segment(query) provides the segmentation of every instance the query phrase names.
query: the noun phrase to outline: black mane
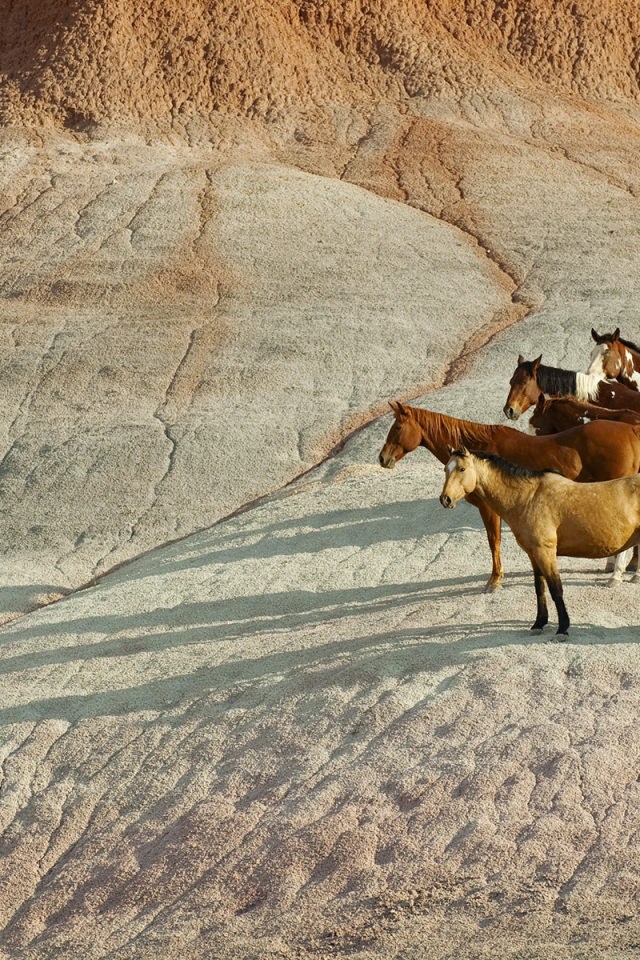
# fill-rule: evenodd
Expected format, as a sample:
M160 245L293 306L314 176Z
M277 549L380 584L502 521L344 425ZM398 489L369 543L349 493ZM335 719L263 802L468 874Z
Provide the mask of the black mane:
M497 455L484 452L474 451L469 451L478 459L490 462L515 479L538 478L550 473L558 474L558 471L551 469L546 469L538 471L521 466L505 459ZM455 451L451 456L463 457L464 455L462 451Z
M538 386L543 392L552 396L557 396L576 395L577 387L576 371L566 370L562 368L548 366L540 364L536 372Z
M625 339L619 338L621 343L635 352L640 354L640 348L633 342Z

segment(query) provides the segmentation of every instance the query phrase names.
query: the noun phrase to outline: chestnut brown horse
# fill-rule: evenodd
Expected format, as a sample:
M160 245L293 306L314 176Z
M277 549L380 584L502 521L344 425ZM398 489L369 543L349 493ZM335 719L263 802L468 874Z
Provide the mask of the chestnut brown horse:
M590 403L584 403L569 397L552 398L548 399L541 393L529 421L530 432L537 436L555 434L590 421L601 419L640 425L640 411L634 411L626 409L613 410Z
M586 374L597 374L605 378L616 379L636 390L640 389L640 348L631 342L621 339L619 327L613 333L599 334L592 328L591 334L596 344L591 353L590 364Z
M571 479L590 482L631 475L640 469L640 428L626 424L595 421L554 436L534 437L507 426L479 424L396 402L391 402L395 418L379 456L381 467L392 468L402 457L421 446L426 447L442 464L449 460L448 445L458 448L462 444L475 450L494 454L531 469L552 469ZM478 497L472 494L467 499L480 509L493 559L492 574L486 586L487 591L495 590L500 584L503 573L500 551L501 530L499 517Z
M560 368L543 365L540 357L528 362L519 355L518 364L510 381L510 389L504 408L505 415L512 420L516 420L531 406L536 404L541 393L547 397L569 397L584 402L591 402L609 409L629 409L635 411L640 410L640 393L614 380L603 379L597 374L590 375Z
M528 555L533 568L537 603L537 615L531 631L539 632L549 622L545 594L545 582L549 587L559 618L558 639L566 639L570 623L563 597L563 590L557 564L557 556L597 558L624 551L640 543L640 476L631 476L602 483L578 484L551 471L530 471L491 455L471 453L462 447L452 452L445 468L446 477L440 499L444 507L453 508L463 498L475 493L510 526L519 545Z

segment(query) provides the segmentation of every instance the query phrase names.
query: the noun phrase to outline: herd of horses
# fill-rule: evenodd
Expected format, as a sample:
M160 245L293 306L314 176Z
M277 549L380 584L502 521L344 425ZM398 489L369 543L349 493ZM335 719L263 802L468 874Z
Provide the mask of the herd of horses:
M533 407L528 433L503 425L480 424L391 401L395 418L378 458L386 469L420 446L425 447L446 466L441 503L450 509L463 498L479 509L492 554L492 572L485 589L490 592L499 588L503 575L500 548L502 518L510 526L520 547L527 553L533 567L538 613L531 630L540 631L548 619L545 592L546 582L558 613L558 640L566 639L569 623L556 556L608 558L607 569L613 568L612 585L620 581L633 547L633 557L629 566L639 582L638 555L640 532L640 348L621 337L619 329L603 335L591 330L595 344L586 374L543 365L540 357L530 362L519 356L503 411L513 421Z

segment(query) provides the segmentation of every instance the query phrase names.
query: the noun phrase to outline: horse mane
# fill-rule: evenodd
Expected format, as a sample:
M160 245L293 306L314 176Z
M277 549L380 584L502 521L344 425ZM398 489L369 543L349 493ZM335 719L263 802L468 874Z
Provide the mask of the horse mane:
M598 398L599 388L603 378L595 374L591 375L556 367L552 367L540 364L536 373L538 385L542 392L551 396L571 396L582 402L593 402Z
M507 460L497 455L488 453L475 451L469 451L478 459L489 462L498 468L502 472L506 473L514 479L523 479L538 478L550 473L561 475L558 471L553 469L533 470ZM457 451L451 456L463 456L462 451Z
M625 346L637 353L640 354L640 348L633 342L619 337L620 342Z
M577 392L577 378L576 371L567 370L562 368L548 366L540 364L537 370L537 381L539 388L546 394L563 396L570 395L575 396Z
M434 440L439 439L444 445L448 444L454 447L471 444L475 441L483 443L491 443L494 438L495 425L488 425L460 419L418 407L406 407L421 426L428 430Z

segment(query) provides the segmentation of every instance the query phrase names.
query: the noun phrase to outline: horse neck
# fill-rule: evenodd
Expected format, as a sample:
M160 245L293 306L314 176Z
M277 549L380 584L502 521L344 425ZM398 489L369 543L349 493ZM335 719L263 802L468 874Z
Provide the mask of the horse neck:
M551 367L540 364L537 370L537 382L540 389L547 397L575 397L582 402L592 402L597 398L600 384L604 378L597 374L586 374L579 372L566 370L562 368Z
M630 355L634 371L640 371L640 353L636 345L621 339L619 341L628 352Z
M413 416L420 428L422 436L422 445L445 464L449 458L447 446L451 446L457 450L462 445L489 452L494 452L496 448L494 438L495 434L509 428L475 423L441 414L421 408L410 408Z
M535 485L526 478L518 479L504 474L499 467L488 461L474 458L474 463L477 479L475 490L493 511L503 518L507 518L512 514L518 514L525 502L529 500L535 491Z

